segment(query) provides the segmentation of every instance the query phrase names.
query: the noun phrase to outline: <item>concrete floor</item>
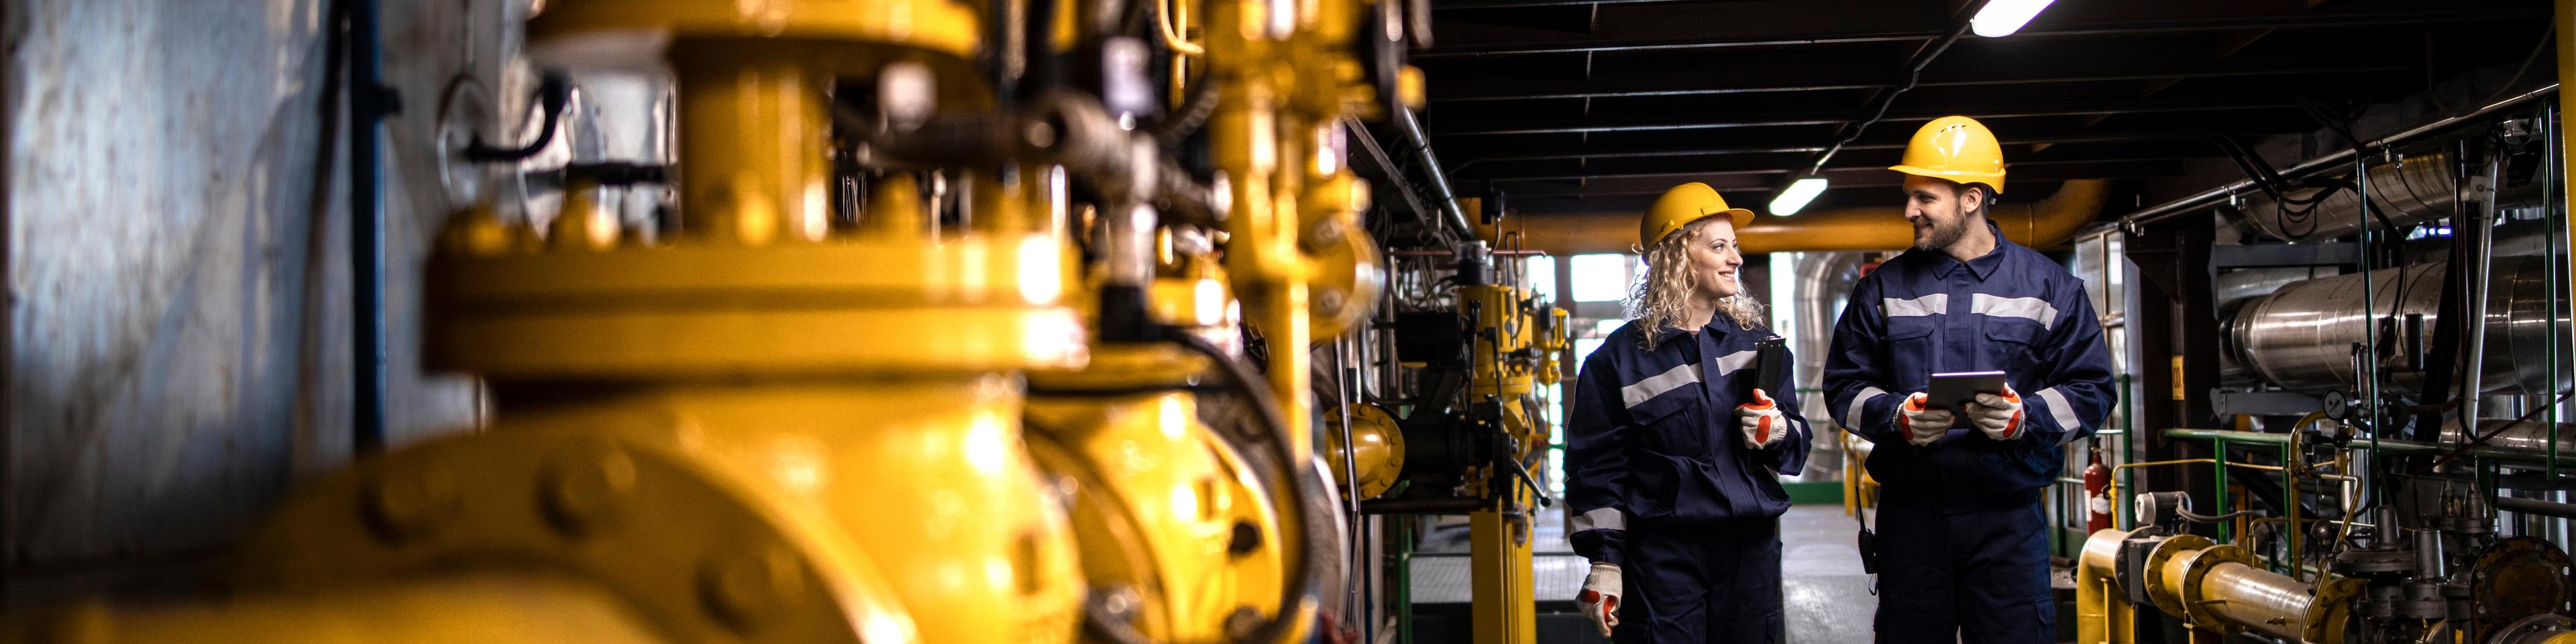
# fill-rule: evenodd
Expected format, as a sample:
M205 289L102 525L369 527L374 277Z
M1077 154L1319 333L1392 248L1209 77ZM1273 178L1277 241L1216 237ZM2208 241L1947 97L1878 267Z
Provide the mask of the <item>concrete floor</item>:
M1789 642L1804 644L1837 644L1869 641L1876 597L1870 593L1870 578L1862 572L1854 540L1857 524L1836 505L1795 505L1782 519L1784 609ZM1463 524L1435 531L1419 549L1412 570L1412 596L1417 606L1416 643L1468 642L1463 615L1470 597L1466 534ZM1586 620L1573 610L1572 601L1589 569L1587 561L1573 554L1564 540L1562 511L1543 511L1534 543L1534 591L1538 601L1540 642L1602 642Z

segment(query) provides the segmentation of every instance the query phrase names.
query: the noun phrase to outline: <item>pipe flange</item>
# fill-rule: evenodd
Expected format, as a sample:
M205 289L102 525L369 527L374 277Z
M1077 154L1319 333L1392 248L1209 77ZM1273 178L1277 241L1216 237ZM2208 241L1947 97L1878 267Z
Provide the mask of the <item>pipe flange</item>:
M2363 577L2377 577L2404 573L2413 571L2415 564L2412 552L2392 549L2354 549L2338 554L2331 566L2335 573Z
M556 379L607 381L800 376L870 372L975 372L1078 367L1088 358L1083 319L1068 306L1067 251L1059 238L1043 234L994 234L927 243L886 239L760 247L701 243L480 257L439 256L425 276L424 360L438 368L471 371L501 381Z
M2196 552L2178 554L2169 562L2168 583L2178 582L2177 602L2185 608L2184 615L2197 627L2224 635L2231 635L2245 630L2242 626L2228 621L2212 609L2208 604L2225 600L2204 599L2204 583L2209 572L2221 563L2235 563L2251 567L2257 565L2252 555L2235 545L2213 545Z
M2302 641L2318 644L2340 644L2345 641L2347 626L2355 604L2367 591L2367 580L2352 578L2337 578L2318 585L2302 632Z
M824 523L787 504L776 504L669 449L634 440L527 430L470 435L434 441L366 461L303 490L246 542L235 578L245 590L317 593L486 565L506 568L534 561L612 589L638 614L651 615L678 640L761 642L903 641L915 638L913 622L877 568L817 531ZM391 481L420 480L423 472L449 472L433 490L453 503L411 506L444 508L433 519L435 528L404 539L365 539L382 520L367 502Z
M2576 581L2565 574L2571 565L2570 558L2554 544L2537 537L2522 536L2500 540L2482 551L2471 569L2466 586L2466 599L2474 613L2472 641L2485 641L2494 625L2529 616L2555 613L2576 596Z
M2181 553L2192 552L2211 546L2213 542L2206 537L2190 534L2177 534L2154 546L2140 567L2144 577L2143 582L2148 590L2147 595L2151 598L2158 609L2170 615L2185 615L2182 604L2170 595L2158 590L2165 588L2164 569L2166 562Z
M2560 635L2576 632L2576 619L2556 614L2543 614L2528 617L2497 630L2496 635L2482 641L2486 644L2533 644L2549 641Z

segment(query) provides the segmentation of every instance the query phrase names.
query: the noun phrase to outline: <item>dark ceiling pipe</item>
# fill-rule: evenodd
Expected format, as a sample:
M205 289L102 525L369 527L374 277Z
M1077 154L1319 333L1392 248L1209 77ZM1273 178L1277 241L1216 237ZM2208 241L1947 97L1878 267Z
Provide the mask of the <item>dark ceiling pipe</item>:
M1988 4L1989 0L1973 0L1952 19L1954 23L1945 35L1920 50L1903 68L1905 79L1903 84L1880 95L1868 118L1847 130L1844 135L1816 156L1803 173L1796 174L1792 179L1815 175L1845 146L1858 139L1869 127L1882 119L1898 97L1915 87L1923 70L1970 30L1974 16Z
M2474 110L2470 113L2441 119L2369 141L2359 147L2372 151L2383 150L2470 124L2483 122L2500 113L2525 108L2544 98L2554 97L2561 87L2551 83ZM2231 196L2255 188L2254 184L2249 178L2136 211L2122 217L2122 225L2132 227L2152 225L2168 219L2222 204ZM2300 163L2277 172L2282 177L2296 179L2323 174L2330 170L2348 168L2359 152L2352 148L2345 148Z
M343 0L346 6L348 97L350 114L349 170L351 226L350 256L353 303L353 450L360 455L380 453L386 445L386 402L387 396L385 287L386 275L381 149L385 118L398 111L398 96L383 84L379 5L375 0Z
M1421 164L1445 221L1453 228L1462 242L1477 240L1478 236L1474 227L1470 225L1459 205L1441 165L1433 152L1429 141L1412 109L1400 107L1395 110L1396 124Z

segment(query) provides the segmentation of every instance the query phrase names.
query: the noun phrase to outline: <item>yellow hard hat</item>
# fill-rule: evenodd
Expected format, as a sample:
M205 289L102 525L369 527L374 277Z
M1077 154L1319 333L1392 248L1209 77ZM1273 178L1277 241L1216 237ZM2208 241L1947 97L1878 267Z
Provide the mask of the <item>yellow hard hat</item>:
M1899 164L1889 169L1909 174L1943 179L1959 183L1983 183L1999 195L2004 189L2005 168L1999 143L1992 132L1976 120L1963 116L1946 116L1931 121L1918 130L1909 143Z
M1665 237L1700 219L1721 215L1729 216L1734 226L1741 230L1753 217L1754 212L1741 208L1731 208L1715 190L1704 183L1692 182L1672 188L1659 197L1646 212L1641 220L1640 249L1650 248Z

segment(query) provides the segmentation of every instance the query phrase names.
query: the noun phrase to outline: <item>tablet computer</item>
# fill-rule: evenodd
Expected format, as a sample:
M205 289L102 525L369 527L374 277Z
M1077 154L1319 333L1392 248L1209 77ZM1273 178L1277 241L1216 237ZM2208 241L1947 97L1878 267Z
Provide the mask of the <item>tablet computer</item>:
M1932 375L1925 402L1927 407L1962 412L1966 404L1973 401L1978 393L1991 393L2000 395L2006 388L2005 373L1997 371L1938 373Z
M1757 356L1755 363L1754 377L1745 389L1744 399L1750 402L1750 389L1761 388L1768 390L1785 378L1786 342L1781 338L1774 336L1756 342ZM1785 392L1767 391L1776 400Z

